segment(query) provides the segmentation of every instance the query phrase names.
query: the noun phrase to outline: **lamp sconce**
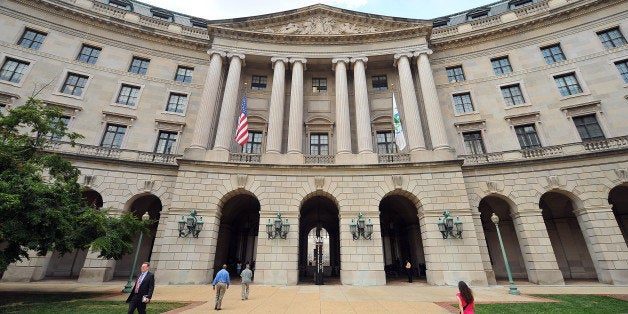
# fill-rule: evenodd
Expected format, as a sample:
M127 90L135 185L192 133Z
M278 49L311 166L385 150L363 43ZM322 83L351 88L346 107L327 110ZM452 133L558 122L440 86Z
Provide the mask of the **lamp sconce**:
M361 237L364 239L370 240L373 232L373 224L371 223L371 219L368 219L368 223L366 223L362 213L360 212L357 219L357 223L352 219L350 226L350 231L353 237L353 240L357 240Z
M277 238L286 239L289 231L290 225L288 222L288 219L285 219L285 223L281 218L281 214L279 211L276 218L272 222L270 218L266 225L266 229L269 239L273 239Z
M443 237L443 239L447 239L449 237L462 239L462 235L463 229L462 223L458 217L456 217L456 221L451 217L449 211L445 211L443 214L444 218L440 218L437 224L440 231Z
M181 220L178 221L179 237L186 237L191 234L194 238L198 238L200 232L201 232L204 223L201 216L197 216L196 210L191 210L190 215L186 216L182 216Z

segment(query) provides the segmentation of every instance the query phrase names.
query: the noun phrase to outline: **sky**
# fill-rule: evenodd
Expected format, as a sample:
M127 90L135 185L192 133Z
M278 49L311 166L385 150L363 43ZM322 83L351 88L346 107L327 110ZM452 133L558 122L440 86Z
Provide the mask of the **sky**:
M341 8L367 13L417 19L431 19L456 13L495 2L499 0L175 0L139 0L139 1L176 12L210 20L252 16L294 9L319 3Z

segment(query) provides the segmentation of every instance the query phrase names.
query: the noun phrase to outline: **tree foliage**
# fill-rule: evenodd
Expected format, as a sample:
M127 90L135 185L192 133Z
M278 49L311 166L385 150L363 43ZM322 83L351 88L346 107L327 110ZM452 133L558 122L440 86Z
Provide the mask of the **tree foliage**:
M125 254L132 253L132 241L134 236L141 232L147 231L147 222L142 222L129 213L116 217L108 215L106 211L89 206L83 199L81 186L77 183L80 173L70 162L57 154L45 152L44 148L51 138L65 138L72 142L81 137L78 133L68 133L65 125L61 120L62 114L61 109L45 105L37 99L29 98L24 105L14 108L6 114L0 114L0 272L5 270L9 264L29 257L29 251L33 251L42 256L52 251L67 253L79 249L92 249L100 252L100 256L109 259L119 259Z

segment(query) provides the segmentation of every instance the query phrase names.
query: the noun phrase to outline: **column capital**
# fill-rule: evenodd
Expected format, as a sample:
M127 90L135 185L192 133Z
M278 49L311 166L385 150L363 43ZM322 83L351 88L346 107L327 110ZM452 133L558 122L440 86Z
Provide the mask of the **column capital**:
M354 57L350 58L350 62L353 63L360 61L363 61L361 62L366 63L368 60L369 59L365 56L362 56L358 57Z
M207 52L210 56L210 58L213 54L217 54L223 58L227 55L227 53L223 51L212 49L207 50Z
M307 60L306 58L298 57L291 57L289 58L288 58L290 63L292 64L297 63L301 63L303 67L304 70L306 70L306 66Z
M341 57L337 58L333 58L331 62L332 62L332 70L335 71L336 67L339 63L349 64L350 62L350 58L348 57Z
M434 53L433 52L431 49L424 49L426 50L417 51L413 52L413 56L417 57L421 55L422 54L428 55L428 56Z
M229 52L225 55L230 58L236 57L242 60L243 62L245 59L245 55L241 53L235 53Z
M274 69L275 63L279 61L283 62L284 64L289 62L289 58L285 57L271 57L272 68Z
M405 57L409 59L410 59L413 57L413 53L411 52L402 52L394 54L394 59L393 66L397 66L398 61L402 58Z

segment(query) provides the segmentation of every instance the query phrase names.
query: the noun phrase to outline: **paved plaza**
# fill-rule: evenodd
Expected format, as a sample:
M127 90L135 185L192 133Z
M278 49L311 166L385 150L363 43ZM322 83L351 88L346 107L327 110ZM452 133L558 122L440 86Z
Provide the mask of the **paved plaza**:
M386 286L360 287L341 285L324 285L270 286L252 285L250 299L245 301L241 301L239 280L235 280L225 295L222 312L243 313L356 313L368 311L370 313L454 313L454 308L446 304L456 304L455 294L457 291L456 287L444 286L431 286L419 281L415 283L395 282ZM518 296L508 295L508 285L484 287L472 287L477 303L508 302L539 302L546 301L529 295L536 294L586 294L609 295L628 295L628 286L618 286L606 285L593 282L578 282L577 285L553 286L540 286L523 283L517 286L523 295ZM98 299L124 302L128 294L120 292L126 282L118 281L87 285L74 282L56 281L45 281L34 283L0 283L0 294L7 291L42 292L103 292L112 294ZM155 287L154 301L192 302L189 306L175 310L168 313L207 313L213 310L214 293L209 285L159 285Z

